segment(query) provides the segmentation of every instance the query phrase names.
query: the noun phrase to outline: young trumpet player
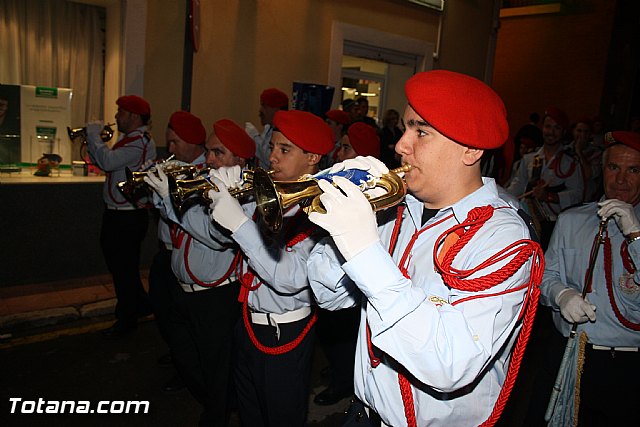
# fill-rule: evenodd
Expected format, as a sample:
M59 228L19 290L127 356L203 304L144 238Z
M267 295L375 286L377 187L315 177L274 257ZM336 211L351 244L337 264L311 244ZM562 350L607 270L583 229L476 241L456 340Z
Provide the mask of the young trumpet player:
M194 397L203 407L199 425L225 425L229 414L227 406L230 374L232 331L239 314L238 293L239 288L235 271L237 260L237 246L229 243L227 238L220 240L212 237L216 232L207 212L200 204L192 206L178 218L169 195L169 187L167 177L159 167L157 176L150 172L147 181L154 189L159 197L154 198L161 214L171 221L172 229L171 269L178 282L168 290L170 304L165 329L173 361L181 377ZM206 148L207 167L219 167L222 163L239 167L251 161L255 153L255 141L233 121L224 119L214 123L212 132L204 145L206 132L199 119L190 113L182 113L179 120L172 116L174 140ZM199 159L206 158L203 151Z
M306 262L310 251L322 234L310 223L297 203L284 213L284 224L280 233L272 234L253 220L256 207L255 201L241 204L229 194L227 188L239 186L240 168L221 168L210 173L220 192L211 191L211 216L214 222L229 231L225 234L239 245L243 255L236 273L241 280L240 300L243 305L241 318L234 329L235 346L234 377L242 426L304 426L307 413L311 360L313 352L315 320L313 296L307 280ZM322 119L308 112L298 111L279 111L275 113L269 160L272 168L271 178L278 181L294 181L307 174L316 174L321 157L330 152L334 144L332 132Z
M148 214L146 200L142 199L135 203L130 202L118 191L117 184L126 179L125 172L126 168L136 171L156 158L156 144L146 129L151 117L150 105L146 100L135 95L120 96L116 101L118 108L115 118L120 136L113 146L108 146L101 137L105 125L101 120L88 123L86 128L88 153L94 163L104 171L106 175L103 191L105 207L100 235L100 242L107 266L112 276L117 299L115 311L116 322L102 333L106 337L119 337L136 330L138 317L151 314L147 294L143 287L139 270L141 244L146 234L148 223Z
M456 72L436 70L416 74L404 85L408 103L404 113L405 132L395 148L410 169L404 176L409 193L397 208L384 210L376 218L366 197L355 185L338 176L333 179L335 186L322 180L319 184L324 193L320 199L327 213L312 212L308 218L332 235L314 248L308 261L309 279L319 305L334 310L355 305L354 294L362 292L361 317L355 363L355 400L349 410L344 425L359 425L368 417L372 425L447 426L493 425L507 398L526 340L537 302L537 287L542 271L542 253L538 244L530 240L529 229L514 207L500 196L494 179L481 177L480 161L484 150L500 147L509 136L505 107L497 94L482 81Z

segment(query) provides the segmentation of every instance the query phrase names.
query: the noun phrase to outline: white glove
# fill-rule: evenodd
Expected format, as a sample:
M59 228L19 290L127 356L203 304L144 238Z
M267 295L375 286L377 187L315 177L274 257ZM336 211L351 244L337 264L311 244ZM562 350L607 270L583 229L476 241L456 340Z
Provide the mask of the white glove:
M358 187L347 179L342 177L334 177L333 179L338 188L325 180L320 180L318 184L324 193L320 196L320 200L328 213L324 214L313 212L309 215L310 221L327 230L333 238L336 245L347 262L359 253L379 240L376 218L368 201Z
M600 217L605 218L613 217L623 235L627 236L630 234L640 232L640 223L631 204L615 199L609 199L597 204L600 208L597 213Z
M242 177L242 171L241 167L236 165L231 167L221 167L217 169L211 169L209 172L209 177L218 179L223 182L227 189L230 188L238 188L242 187L244 183Z
M255 139L255 137L260 136L260 134L254 125L250 122L245 122L245 130L251 137Z
M157 168L157 177L153 171L147 171L146 175L143 179L162 199L166 198L169 194L169 185L167 175L163 172L162 168Z
M343 170L354 169L358 169L366 171L375 178L377 178L389 172L388 168L383 162L372 156L357 156L356 158L344 160L343 162L336 163L330 168L329 173L336 173Z
M88 123L86 127L86 132L88 140L90 138L95 141L101 141L101 133L104 128L104 121L93 121Z
M572 323L576 322L583 323L588 320L592 321L596 321L596 306L590 303L587 299L583 299L581 294L576 290L572 288L567 288L558 293L556 300L562 315L565 319Z
M210 190L208 194L212 202L210 206L211 211L210 215L212 220L216 222L233 233L249 219L246 215L237 199L231 196L224 182L215 177L211 177L211 181L218 187L219 191Z

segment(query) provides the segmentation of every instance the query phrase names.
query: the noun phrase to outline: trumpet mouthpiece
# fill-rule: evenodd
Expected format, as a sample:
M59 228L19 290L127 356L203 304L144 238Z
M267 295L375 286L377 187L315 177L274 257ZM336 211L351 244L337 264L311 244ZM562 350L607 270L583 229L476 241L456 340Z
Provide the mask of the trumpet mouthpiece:
M403 164L403 165L397 168L390 170L390 172L394 173L397 175L403 176L404 174L405 173L411 170L412 166L410 164L406 163Z

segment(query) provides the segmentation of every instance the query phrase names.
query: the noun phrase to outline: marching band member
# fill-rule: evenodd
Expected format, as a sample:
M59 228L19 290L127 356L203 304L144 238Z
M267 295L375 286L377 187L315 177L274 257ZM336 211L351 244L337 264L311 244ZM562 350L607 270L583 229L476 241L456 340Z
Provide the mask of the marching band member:
M227 405L229 385L233 327L238 318L240 307L237 300L239 286L235 275L237 247L212 238L212 224L205 209L199 205L192 206L179 219L175 214L170 196L167 176L159 168L157 177L151 172L145 180L156 190L156 205L172 223L172 238L171 267L177 279L177 285L169 289L170 307L168 320L165 324L173 361L191 393L204 408L199 425L204 426L226 426L229 413ZM214 123L213 130L206 143L207 166L214 167L224 164L229 166L244 165L255 155L255 141L232 120L223 119ZM202 146L206 132L199 119L190 113L181 112L183 116L188 114L189 120L179 120L185 125L176 129L176 137L192 144L198 142ZM205 157L203 152L197 160L203 161Z
M447 70L422 72L409 79L404 87L408 102L404 115L406 130L395 149L412 168L404 176L410 193L397 209L386 209L376 218L367 199L357 187L339 176L333 179L336 188L324 180L319 183L324 193L320 199L328 213L310 213L310 220L327 230L332 236L315 247L309 259L309 279L320 306L336 309L353 304L354 286L364 294L355 366L355 391L358 398L349 410L347 422L367 417L390 426L469 426L495 422L507 397L527 336L537 302L537 282L542 274L540 245L531 241L529 230L515 208L499 196L494 179L480 177L480 160L484 150L500 147L509 136L505 107L496 93L477 79ZM379 163L369 159L373 176Z
M569 119L565 112L555 107L548 107L545 113L543 121L543 146L535 152L525 154L520 163L519 168L506 190L516 197L529 198L534 205L530 209L529 213L535 220L540 222L539 234L542 248L546 249L558 215L561 210L581 202L583 194L583 182L581 169L577 160L569 151L565 150L563 138L569 124ZM530 197L524 194L530 192Z
M601 200L567 210L560 215L545 256L546 266L541 287L541 302L552 308L553 321L557 329L544 344L544 355L532 398L526 425L542 425L544 414L572 324L577 321L577 336L586 333L583 370L579 386L579 412L577 426L625 425L640 416L638 405L640 373L637 368L640 361L640 275L636 266L640 265L640 148L640 134L628 131L618 131L605 134L605 150L603 156L603 175L604 196ZM604 242L598 249L590 290L585 298L582 297L593 242L602 219L609 219L604 234ZM572 400L575 388L565 388ZM574 370L569 377L577 378ZM574 414L565 414L568 420Z
M103 332L103 336L113 338L123 336L136 329L138 317L150 314L150 307L147 294L143 287L139 271L141 243L146 235L148 224L148 214L146 200L142 199L136 203L129 202L118 190L117 184L125 179L125 168L137 171L156 158L155 142L147 130L151 115L149 102L135 94L118 97L116 102L118 109L115 117L120 137L114 145L110 147L103 142L100 135L104 127L103 121L94 121L87 125L87 146L90 159L106 173L106 179L103 188L103 197L105 204L100 239L101 246L108 269L112 275L117 301L115 310L116 322Z
M210 191L212 220L230 232L231 237L241 248L243 257L237 274L241 282L240 300L243 304L243 315L236 326L234 335L236 347L234 377L242 426L304 426L307 413L311 360L313 355L315 314L313 296L307 280L307 259L310 251L324 233L311 223L298 205L293 206L284 214L283 231L275 235L263 229L251 219L256 207L255 201L242 205L228 193L227 188L238 186L239 169L222 168L212 172L212 179L221 191ZM333 148L333 135L327 124L320 118L307 111L277 111L274 117L274 129L270 144L271 152L269 159L274 180L293 181L307 174L316 174L321 157Z

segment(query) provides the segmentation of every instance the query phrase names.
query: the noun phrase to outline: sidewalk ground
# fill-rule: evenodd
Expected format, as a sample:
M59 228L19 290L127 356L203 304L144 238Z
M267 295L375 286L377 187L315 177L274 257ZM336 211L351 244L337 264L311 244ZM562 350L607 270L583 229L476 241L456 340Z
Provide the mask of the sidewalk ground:
M110 275L105 275L71 280L10 287L0 287L0 354L11 374L4 378L9 382L5 391L45 393L55 393L61 383L69 383L68 378L91 366L92 371L85 374L88 381L100 381L113 382L110 371L115 359L121 364L131 359L131 363L151 364L166 348L159 335L153 321L153 316L144 319L138 338L132 337L119 342L104 340L96 332L111 325L116 299ZM312 371L312 389L309 399L308 425L315 427L331 427L341 425L342 415L350 400L345 399L332 406L320 406L313 404L313 397L327 386L327 379L320 375L327 362L320 349L316 349ZM198 406L187 391L173 397L160 394L159 387L167 374L161 372L162 378L149 376L143 389L146 396L154 397L166 407L168 417L172 416L170 408L177 404L189 412L198 411ZM75 384L69 384L70 396L77 395L79 389L92 390L96 384L86 384L82 379L74 380ZM126 389L128 384L111 384L112 392L117 396L119 388ZM144 286L148 285L148 271L142 273ZM94 393L100 394L110 389L101 386ZM238 424L237 415L231 419L230 427ZM44 425L52 419L42 419ZM71 418L72 423L78 420Z

